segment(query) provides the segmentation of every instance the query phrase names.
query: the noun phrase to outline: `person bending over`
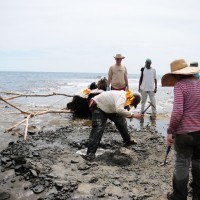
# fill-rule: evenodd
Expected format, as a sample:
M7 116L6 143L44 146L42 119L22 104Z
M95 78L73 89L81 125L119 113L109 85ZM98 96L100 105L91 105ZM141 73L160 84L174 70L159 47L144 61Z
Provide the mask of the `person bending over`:
M130 109L133 105L136 108L141 99L140 94L134 94L130 91L121 91L108 91L100 94L91 99L89 103L89 106L92 112L92 129L90 133L88 144L87 154L82 156L85 160L95 160L95 154L100 143L106 125L107 119L109 119L114 122L122 137L125 144L128 145L136 144L137 142L129 136L126 118L131 118L142 119L143 115L138 113L134 115Z

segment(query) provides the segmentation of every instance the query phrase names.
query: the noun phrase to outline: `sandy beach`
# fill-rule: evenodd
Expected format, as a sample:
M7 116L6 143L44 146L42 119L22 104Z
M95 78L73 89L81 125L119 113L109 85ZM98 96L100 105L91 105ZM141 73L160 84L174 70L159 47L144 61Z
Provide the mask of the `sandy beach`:
M78 119L74 120L71 114L63 115L49 115L40 120L40 126L35 125L37 126L30 126L28 133L28 141L24 142L22 135L24 130L23 126L16 129L8 133L0 133L5 138L4 143L1 147L1 174L0 178L1 190L10 193L10 200L27 200L44 200L67 199L81 200L86 199L99 199L106 200L112 199L159 200L166 199L166 194L171 188L171 181L173 169L173 147L169 155L167 161L167 165L159 167L159 164L164 161L166 149L166 145L165 136L159 130L161 126L165 130L167 119L160 116L157 120L153 122L149 120L148 113L145 117L144 123L142 126L138 120L128 121L130 134L138 141L137 145L125 147L119 134L114 125L108 121L105 133L103 137L98 151L96 160L92 162L85 161L80 155L85 153L87 145L87 141L91 128L91 121Z
M125 147L119 134L114 125L108 121L107 126L100 145L97 158L94 162L88 162L83 159L80 154L85 153L88 139L91 128L91 121L87 119L74 119L72 114L48 114L34 117L29 121L27 142L24 142L23 136L25 131L25 123L18 126L9 133L4 131L20 121L24 119L25 116L11 106L1 102L0 107L2 114L0 117L0 134L2 142L0 146L1 154L1 163L0 167L1 171L0 182L2 191L8 192L10 200L44 200L67 199L81 200L90 199L101 199L105 200L110 199L159 200L166 199L166 194L171 188L171 181L173 169L173 147L168 157L168 165L160 167L158 165L164 161L167 146L165 140L167 127L172 106L173 95L171 88L161 88L159 85L157 97L157 104L158 112L157 119L153 121L149 118L152 109L149 109L145 115L143 123L135 119L131 121L127 118L128 128L130 133L138 142L136 146ZM52 98L21 98L10 101L15 105L23 110L62 109L70 99L61 97ZM46 93L50 93L53 91L45 89L50 85L54 85L54 80L47 85L45 84L40 89L36 88L36 92ZM57 91L61 92L70 93L66 88L66 84L62 81ZM132 79L134 91L137 91L137 84L138 80ZM73 91L76 84L80 82L80 78L73 85L70 91ZM140 104L135 111L133 112L140 112ZM32 93L30 88L28 88L28 93ZM22 83L22 89L26 89ZM81 90L80 86L75 90Z
M100 1L32 0L28 1L24 0L2 0L0 6L0 114L0 200L139 200L167 200L167 193L172 191L172 179L174 168L174 147L172 146L168 156L166 165L161 166L165 158L168 147L166 141L167 131L173 107L183 100L179 92L174 102L174 89L173 84L164 84L168 75L172 77L173 83L176 75L181 79L187 74L200 73L196 68L199 64L199 45L200 19L199 15L200 1L162 1L154 0L148 2L144 0L136 1ZM106 79L108 84L100 88L107 91L113 89L125 89L133 91L133 96L126 93L126 105L132 113L131 117L140 117L136 113L141 113L141 101L136 107L129 107L132 103L136 104L138 99L136 94L141 95L143 101L147 93L145 108L149 107L142 122L136 119L127 119L128 131L138 143L131 146L125 146L120 135L113 122L107 120L107 125L98 149L95 160L91 162L84 160L82 155L87 152L88 140L91 130L91 119L79 119L74 117L71 111L66 111L67 103L71 102L75 95L82 95L87 98L96 82L98 88L101 81ZM180 133L193 131L197 124L198 114L194 116L190 110L197 111L198 102L190 101L187 106L189 119L184 121L184 126L180 126ZM115 98L116 108L109 107L102 101L102 110L109 112L121 112L121 101L125 96L120 96L119 101ZM184 65L173 66L174 60L184 59ZM77 103L76 108L89 104L89 100ZM192 199L191 188L189 179L188 190L188 200ZM185 125L188 129L193 124L192 130L186 130ZM156 119L152 120L149 116L153 118L156 113ZM155 92L155 100L151 91ZM186 69L190 70L181 74ZM175 115L179 113L174 110ZM190 100L195 96L191 95Z

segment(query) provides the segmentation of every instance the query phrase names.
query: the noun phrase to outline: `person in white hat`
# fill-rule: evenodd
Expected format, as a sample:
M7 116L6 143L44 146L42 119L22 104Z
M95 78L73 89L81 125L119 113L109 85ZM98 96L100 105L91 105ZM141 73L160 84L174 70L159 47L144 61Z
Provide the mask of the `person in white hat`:
M189 171L191 163L192 184L191 182L193 200L200 200L200 79L194 75L200 73L200 68L196 67L188 66L184 59L174 60L170 65L171 67L171 72L164 75L161 80L162 86L174 86L174 99L173 110L171 115L170 122L169 126L167 130L167 143L171 146L174 142L175 156L175 169L173 175L173 190L167 194L168 200L187 200L188 191Z
M108 77L108 88L110 88L110 83L111 85L111 90L129 90L128 79L128 75L127 70L125 66L121 64L122 61L125 57L120 54L116 54L116 56L114 56L116 63L109 68Z

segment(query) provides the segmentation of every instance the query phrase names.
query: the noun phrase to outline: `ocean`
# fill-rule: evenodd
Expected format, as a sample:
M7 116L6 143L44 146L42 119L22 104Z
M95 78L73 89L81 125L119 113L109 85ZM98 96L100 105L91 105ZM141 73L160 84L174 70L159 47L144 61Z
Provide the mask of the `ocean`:
M73 95L78 92L86 88L93 82L97 82L99 78L103 77L107 77L107 74L101 73L86 73L52 72L0 72L0 88L1 96L4 97L4 94L1 92L14 92L26 94L45 94L60 93L64 93L69 95ZM15 105L20 106L23 108L37 108L44 107L54 109L54 108L59 109L66 107L67 102L71 101L71 97L59 96L53 96L49 97L21 97L10 101ZM173 104L173 88L169 87L161 87L161 76L157 76L158 82L158 92L156 93L157 109L158 117L159 121L162 121L161 126L165 129L169 119L172 110ZM129 87L134 91L132 92L138 93L139 74L129 74ZM3 113L5 113L4 118L6 118L5 102L0 101L0 109L4 109ZM137 109L133 112L140 112L140 104ZM150 114L152 109L149 109L146 115ZM149 122L147 119L146 126ZM167 122L163 123L163 120ZM148 105L148 101L146 105ZM6 120L10 121L9 119Z
M1 91L5 91L26 92L34 92L55 91L66 91L75 92L87 87L90 83L96 81L96 83L98 79L102 77L107 77L107 74L101 73L79 73L59 72L0 72L1 83L0 88ZM136 75L130 74L129 77L130 84L133 85L137 84L139 75Z

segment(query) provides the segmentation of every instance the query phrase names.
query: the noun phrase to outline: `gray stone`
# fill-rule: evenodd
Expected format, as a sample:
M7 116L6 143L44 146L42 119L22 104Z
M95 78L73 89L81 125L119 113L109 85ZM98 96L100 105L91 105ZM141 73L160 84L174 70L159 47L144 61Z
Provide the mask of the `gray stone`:
M11 193L5 192L0 192L0 200L4 200L9 199L11 195L9 194Z
M32 169L30 171L33 176L33 177L37 177L38 175L36 171Z
M113 186L109 186L105 189L105 193L106 193L110 196L115 196L122 197L123 195L122 189L119 187Z
M46 188L42 185L36 185L36 186L32 188L33 192L36 194L38 194L44 191L45 189Z

